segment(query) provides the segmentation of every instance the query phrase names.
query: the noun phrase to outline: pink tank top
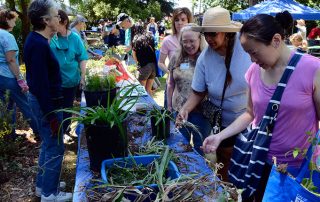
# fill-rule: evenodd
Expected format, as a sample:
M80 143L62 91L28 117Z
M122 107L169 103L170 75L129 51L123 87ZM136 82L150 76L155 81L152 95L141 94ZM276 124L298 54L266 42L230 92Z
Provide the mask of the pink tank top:
M276 121L270 146L268 156L268 160L271 160L273 156L277 157L277 163L288 163L288 166L299 167L302 161L302 157L293 159L292 151L296 148L305 149L309 147L310 143L307 141L308 137L307 132L310 131L314 136L318 129L318 122L315 105L313 99L313 95L314 87L313 83L317 69L320 70L320 59L305 54L298 63L288 82L282 97L280 105L278 117ZM261 75L260 68L257 64L253 63L248 70L245 76L251 91L251 97L253 105L253 113L254 115L253 126L257 126L264 115L268 103L276 88L276 85L272 86L268 86L261 81L260 73Z

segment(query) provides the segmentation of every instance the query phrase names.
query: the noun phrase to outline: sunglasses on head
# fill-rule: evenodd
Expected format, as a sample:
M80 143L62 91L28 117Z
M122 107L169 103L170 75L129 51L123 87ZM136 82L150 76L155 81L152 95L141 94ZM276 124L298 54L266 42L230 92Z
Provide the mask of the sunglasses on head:
M209 37L213 38L214 37L217 35L217 32L202 32L202 33L205 37Z

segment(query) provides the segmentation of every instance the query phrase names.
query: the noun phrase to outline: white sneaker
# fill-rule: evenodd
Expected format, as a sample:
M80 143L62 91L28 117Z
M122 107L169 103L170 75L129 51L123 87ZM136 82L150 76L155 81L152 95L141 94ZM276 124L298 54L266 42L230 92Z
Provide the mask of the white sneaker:
M56 195L52 194L47 197L46 197L43 195L41 195L41 202L62 202L71 201L72 199L72 195L73 197L72 193L65 192L61 192L61 191Z
M42 188L36 187L35 191L35 195L38 197L41 197ZM66 182L62 181L61 181L59 185L59 190L64 190L66 186Z

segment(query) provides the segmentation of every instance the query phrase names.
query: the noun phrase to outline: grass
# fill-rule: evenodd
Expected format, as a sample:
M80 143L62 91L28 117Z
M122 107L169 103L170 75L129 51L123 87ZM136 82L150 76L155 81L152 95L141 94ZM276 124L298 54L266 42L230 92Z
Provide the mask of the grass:
M154 101L155 100L158 105L163 107L164 105L164 90L166 86L167 73L164 77L160 77L158 78L161 84L161 85L155 92L153 96Z

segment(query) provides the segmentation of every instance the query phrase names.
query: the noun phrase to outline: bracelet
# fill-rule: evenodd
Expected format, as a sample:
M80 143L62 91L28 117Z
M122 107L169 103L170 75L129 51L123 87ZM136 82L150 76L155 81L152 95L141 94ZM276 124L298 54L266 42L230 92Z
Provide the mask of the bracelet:
M23 76L20 72L17 78L17 80L21 80L25 78Z

